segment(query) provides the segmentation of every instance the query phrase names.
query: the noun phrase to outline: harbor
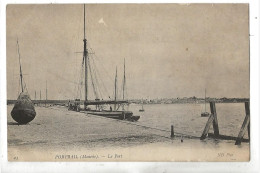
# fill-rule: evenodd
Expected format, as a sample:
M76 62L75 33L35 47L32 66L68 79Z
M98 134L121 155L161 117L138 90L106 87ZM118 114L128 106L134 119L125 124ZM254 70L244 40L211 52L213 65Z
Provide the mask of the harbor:
M163 161L245 161L249 159L249 142L243 142L240 146L234 145L235 140L216 140L212 138L208 138L202 141L199 138L208 119L200 116L200 111L203 105L178 105L148 105L146 111L142 113L140 121L136 122L132 122L107 118L88 114L81 112L68 111L66 107L60 106L44 107L44 105L35 107L38 114L34 120L27 125L19 125L9 116L7 117L8 121L8 159L11 161L101 161L111 161L108 155L122 154L123 158L113 158L113 161L154 161L158 160ZM232 105L217 104L219 112L219 125L221 133L227 135L237 136L244 118L242 102ZM97 155L100 157L93 159L93 157L81 158L79 157L84 154L91 155ZM171 125L173 123L176 137L171 138ZM157 112L161 112L167 107L174 115L170 115L166 112L159 114ZM138 110L140 105L132 105L131 108L135 114ZM61 155L77 155L77 159L71 156L63 159ZM8 105L8 114L12 110L12 105ZM224 156L219 156L219 153L224 153ZM234 118L227 118L228 115ZM151 155L146 153L154 153Z
M7 119L8 161L122 161L158 161L162 162L177 161L200 161L205 162L222 161L238 162L250 160L250 107L248 39L247 15L248 6L244 4L237 5L225 4L212 6L208 4L185 6L177 4L157 4L153 5L143 4L124 4L110 5L106 4L36 5L8 6L7 15L11 17L7 22L7 50L8 54L7 65ZM32 25L36 27L18 30L17 23L24 23L26 27ZM232 27L238 31L229 33ZM229 25L231 20L238 23ZM242 48L237 49L237 41ZM233 13L226 17L225 13ZM25 19L31 15L30 21ZM206 10L208 15L201 12Z

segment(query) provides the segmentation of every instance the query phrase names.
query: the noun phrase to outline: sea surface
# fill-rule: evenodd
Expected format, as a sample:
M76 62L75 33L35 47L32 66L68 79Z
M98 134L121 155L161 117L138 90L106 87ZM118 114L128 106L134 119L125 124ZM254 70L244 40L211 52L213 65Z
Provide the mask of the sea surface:
M205 104L156 104L144 105L145 112L139 112L139 109L141 109L141 105L133 104L127 109L133 111L134 115L139 115L141 116L137 124L143 125L160 129L170 131L171 125L175 126L174 127L174 131L176 132L200 137L203 131L207 121L209 117L201 117L201 112L205 111ZM216 107L219 129L220 134L225 135L233 136L237 137L245 117L245 108L244 103L217 103ZM210 112L209 104L207 104L206 109L207 112ZM213 132L213 127L211 126L210 132ZM247 132L244 137L248 138Z

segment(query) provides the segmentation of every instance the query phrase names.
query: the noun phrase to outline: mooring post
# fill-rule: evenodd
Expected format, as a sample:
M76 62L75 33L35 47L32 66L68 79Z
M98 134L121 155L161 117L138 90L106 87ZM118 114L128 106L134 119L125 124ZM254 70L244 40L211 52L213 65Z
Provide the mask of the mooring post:
M247 127L248 131L248 138L250 141L250 120ZM250 119L250 118L249 117L249 119Z
M219 132L218 123L216 109L215 102L210 102L211 115L210 116L207 122L201 137L200 136L200 140L201 140L205 139L207 135L210 128L210 125L213 123L214 136L217 137L219 136Z
M219 131L218 122L216 110L215 102L210 102L210 104L211 114L212 114L214 118L213 120L213 124L214 134L216 138L219 134Z
M245 109L246 115L243 123L237 138L235 145L240 145L243 137L245 133L246 129L248 129L248 137L250 137L250 125L249 127L250 119L250 106L249 102L245 102Z
M171 138L175 137L174 136L174 127L175 126L171 125Z
M248 116L249 120L247 127L248 133L248 138L250 139L250 103L249 102L245 102L245 107L246 115L248 115L249 117Z

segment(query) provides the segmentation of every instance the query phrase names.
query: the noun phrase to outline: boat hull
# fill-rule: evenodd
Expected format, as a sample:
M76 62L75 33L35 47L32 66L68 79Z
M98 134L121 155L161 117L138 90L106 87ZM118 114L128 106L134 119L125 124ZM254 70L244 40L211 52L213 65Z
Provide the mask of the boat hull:
M209 117L210 113L206 112L202 112L201 115L201 117Z
M28 94L29 93L22 92L19 96L11 112L11 115L12 117L17 123L22 124L26 124L33 120L35 118L36 114L35 110L34 105L31 100Z
M133 116L129 119L132 121L138 121L140 118L140 116Z
M126 119L130 119L133 115L133 113L129 111L87 111L87 113L93 115L102 116L108 118L119 119L121 120Z

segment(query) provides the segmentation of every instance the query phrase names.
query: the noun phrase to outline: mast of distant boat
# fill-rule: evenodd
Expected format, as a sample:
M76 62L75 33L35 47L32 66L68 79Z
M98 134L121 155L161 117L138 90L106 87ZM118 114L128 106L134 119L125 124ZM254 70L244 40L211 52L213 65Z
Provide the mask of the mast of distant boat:
M126 82L125 71L125 58L124 60L124 72L123 85L123 101L125 97L125 86Z
M20 58L19 46L18 39L17 37L17 43L18 55L19 59L20 71L20 78L22 93L24 91L23 84L23 78L21 65Z
M116 68L115 81L115 92L114 90L115 94L115 99L114 110L116 110L116 107L117 103L116 105L117 95L117 66Z
M47 102L47 79L46 81L46 95L45 106L46 108Z
M125 69L125 58L124 61L124 72L123 85L123 101L125 98L125 86L126 82ZM124 111L124 104L122 108Z
M87 61L88 53L87 46L87 42L85 30L85 3L84 6L84 40L83 38L84 45L83 60L84 62L85 60L85 101L89 100L88 99L88 69L87 64L88 66ZM86 104L84 104L84 108L86 109Z
M206 111L206 88L205 91L205 100L204 98L205 106L205 113Z

